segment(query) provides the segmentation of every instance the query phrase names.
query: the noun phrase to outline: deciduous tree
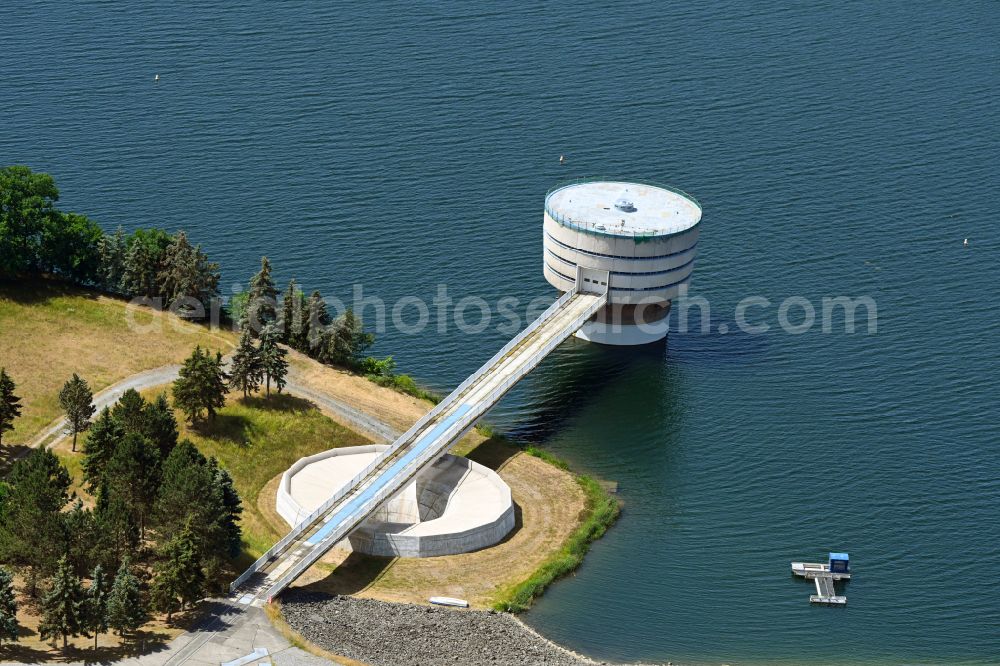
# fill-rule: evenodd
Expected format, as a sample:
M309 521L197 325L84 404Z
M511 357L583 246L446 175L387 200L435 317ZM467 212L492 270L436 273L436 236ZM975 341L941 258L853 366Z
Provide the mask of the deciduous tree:
M13 276L19 273L37 269L42 233L49 219L59 214L54 205L59 196L54 180L49 174L33 173L29 167L17 165L0 169L0 275Z

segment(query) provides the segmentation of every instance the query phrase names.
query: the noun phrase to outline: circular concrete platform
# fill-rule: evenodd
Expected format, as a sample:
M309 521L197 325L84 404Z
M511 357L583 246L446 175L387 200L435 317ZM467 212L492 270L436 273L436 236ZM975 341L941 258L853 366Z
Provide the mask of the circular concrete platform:
M509 487L495 472L466 458L446 455L426 468L394 497L384 504L340 545L372 556L425 557L463 553L485 548L502 540L514 528L515 514ZM276 509L288 525L295 525L347 484L388 447L384 444L334 449L301 459L283 474L277 493Z

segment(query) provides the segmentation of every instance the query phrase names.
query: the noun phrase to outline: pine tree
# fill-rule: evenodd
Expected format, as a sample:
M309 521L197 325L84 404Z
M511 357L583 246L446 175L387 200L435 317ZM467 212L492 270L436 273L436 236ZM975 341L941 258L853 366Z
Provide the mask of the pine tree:
M6 372L4 368L0 367L0 443L2 443L2 437L4 432L13 429L13 422L15 418L19 417L21 413L20 398L14 394L15 386L14 382Z
M76 574L84 574L92 564L95 546L98 536L95 530L95 518L93 512L89 509L85 508L82 501L77 499L69 511L64 511L61 515L66 536L66 555L71 566Z
M98 243L99 267L99 286L106 291L117 293L121 291L127 245L125 234L123 229L120 225L112 235L104 235Z
M282 303L282 313L280 321L281 341L293 349L306 350L308 345L308 304L304 294L297 286L294 279L289 282L288 287L283 296Z
M232 357L229 375L229 387L243 392L244 397L258 390L261 382L262 366L260 353L253 343L249 329L243 329L238 346Z
M200 554L194 539L189 520L182 530L165 543L160 551L162 559L156 564L152 591L155 607L167 614L167 622L169 623L173 612L199 599L204 593L205 580Z
M146 420L146 410L148 403L135 389L127 389L112 408L112 415L122 427L125 434L139 433L144 435L144 428Z
M17 605L15 591L13 585L13 578L10 572L5 568L0 567L0 646L4 640L17 641L19 628L17 617Z
M66 649L69 636L78 636L85 626L84 593L80 579L75 575L65 556L59 560L57 571L52 581L51 589L42 599L42 617L39 627L40 636L44 640L61 638Z
M173 394L175 403L185 414L191 423L201 418L202 413L207 411L208 418L214 418L217 408L221 408L225 403L225 394L229 392L226 383L228 377L222 368L222 355L218 351L214 358L198 346L189 358L185 360L178 377L173 384Z
M67 381L59 394L60 403L67 416L70 429L73 434L72 451L75 453L78 433L83 431L89 426L91 417L97 409L92 405L93 395L87 382L74 373L71 380Z
M230 557L235 557L239 554L242 534L240 524L241 515L243 511L242 502L237 492L232 478L228 471L218 465L218 461L213 457L208 460L209 467L213 473L214 485L222 499L222 505L225 511L222 521L226 549Z
M267 394L270 394L271 380L275 382L279 394L286 383L286 377L288 370L287 351L279 345L280 332L276 326L272 324L264 328L261 334L260 346L258 351L261 365L265 376Z
M86 596L85 630L93 633L95 651L98 646L98 638L100 634L105 633L109 630L108 617L108 605L110 593L109 583L102 567L98 564L91 573L91 583Z
M178 441L178 428L176 418L165 393L160 393L152 403L148 403L144 411L144 422L143 433L159 450L161 460L165 460Z
M82 464L85 479L91 492L95 492L99 488L104 477L104 472L107 464L125 433L119 422L113 417L110 409L105 407L90 428L83 448L84 456Z
M271 275L271 264L265 255L261 260L261 269L250 281L246 310L247 318L251 332L255 336L268 324L274 322L277 318L277 297L278 293Z
M160 481L161 463L158 450L148 439L137 433L129 433L122 439L108 463L105 475L105 482L112 497L121 498L131 510L135 523L139 526L140 540L144 537L146 521L152 511Z
M69 498L70 475L53 453L46 449L36 449L13 465L7 479L8 489L3 534L4 552L0 560L28 568L29 594L36 595L38 578L54 571L59 558L66 550L65 527L61 513Z
M127 295L154 298L162 297L159 286L159 273L166 249L173 240L163 229L137 229L129 238L125 257L122 284L122 291Z
M122 563L116 576L108 598L107 615L107 624L121 636L126 637L141 627L147 620L146 608L142 598L139 579L132 573L130 563L127 558Z
M94 514L98 547L102 556L101 560L113 570L130 553L137 549L139 542L139 527L134 517L134 513L125 498L110 493L108 484L105 482L100 485Z
M163 479L160 487L155 510L156 532L164 539L179 532L186 524L190 525L198 551L205 564L220 553L232 550L234 534L230 527L233 521L234 510L227 506L226 489L216 479L216 465L211 463L186 439L179 443L163 466Z
M312 293L308 302L307 337L307 349L310 354L315 356L321 353L327 330L332 321L327 311L326 305L318 290Z
M196 309L193 303L177 303L177 299L192 299L201 303L204 308L208 308L210 299L218 295L219 269L218 264L210 262L200 246L195 247L191 245L184 231L178 231L164 252L163 263L158 275L161 290L167 302L172 304L176 311L183 316L193 315Z

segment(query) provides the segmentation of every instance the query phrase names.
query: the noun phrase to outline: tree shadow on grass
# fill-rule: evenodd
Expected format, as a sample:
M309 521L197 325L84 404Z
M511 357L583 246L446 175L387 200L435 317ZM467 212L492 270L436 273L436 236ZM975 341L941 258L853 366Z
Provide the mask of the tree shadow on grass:
M16 461L29 452L31 448L23 444L11 444L3 443L0 447L0 476L5 476Z
M293 413L313 410L317 409L314 403L306 399L285 393L278 394L272 391L271 395L253 395L248 397L240 398L239 402L245 406L266 411L285 412Z
M28 664L80 662L91 664L111 664L129 657L139 656L164 649L169 641L169 634L160 631L148 630L140 630L124 644L116 645L101 645L101 641L107 639L107 635L102 633L98 640L98 648L93 648L92 637L87 641L91 644L85 648L71 645L66 648L61 648L61 639L56 642L56 647L43 647L4 642L0 649L0 662L15 662ZM37 632L21 626L19 633L19 639L36 636Z
M501 435L494 435L482 442L466 455L466 457L494 471L500 470L515 456L524 450Z
M391 557L378 557L352 552L346 559L324 578L296 589L306 593L316 592L331 595L351 595L361 592L379 579L397 558Z
M250 425L250 420L244 416L231 414L217 414L214 418L200 421L191 428L200 435L214 439L232 443L240 447L248 446L248 433Z
M37 277L18 279L0 279L0 300L8 300L21 305L32 305L41 304L51 299L68 296L95 299L101 294L96 291L90 291L56 280L49 280Z

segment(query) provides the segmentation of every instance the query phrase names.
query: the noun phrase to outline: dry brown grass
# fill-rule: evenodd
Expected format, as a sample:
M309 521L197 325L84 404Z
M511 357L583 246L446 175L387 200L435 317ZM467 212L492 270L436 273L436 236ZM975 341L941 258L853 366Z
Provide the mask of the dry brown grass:
M124 643L121 638L113 633L101 634L98 638L98 647L94 649L94 639L82 636L69 639L67 648L63 649L61 638L54 648L51 642L42 641L38 632L40 617L37 599L32 599L20 592L24 589L23 580L15 575L15 585L18 590L18 620L20 627L18 642L12 644L5 641L0 650L0 660L27 663L50 663L83 661L107 663L140 653L145 654L161 648L185 631L186 627L197 618L197 608L173 615L173 624L168 625L158 616L141 628L134 640Z
M17 383L17 393L22 399L22 416L16 420L14 430L4 434L4 445L26 442L60 415L58 391L74 372L87 380L94 393L132 374L181 361L199 344L226 353L233 345L235 337L231 331L215 331L145 307L131 307L123 300L102 296L72 287L40 281L33 283L0 283L0 363Z
M332 550L294 585L332 594L348 594L394 602L425 603L430 596L443 595L467 599L474 608L490 608L501 591L529 577L553 552L557 551L576 528L585 507L585 496L571 474L495 440L489 440L470 456L487 465L499 463L499 474L511 488L518 512L515 530L501 543L487 549L458 555L428 558L382 558L353 554L338 548ZM269 512L268 519L282 521L275 512ZM277 486L277 478L267 485Z

